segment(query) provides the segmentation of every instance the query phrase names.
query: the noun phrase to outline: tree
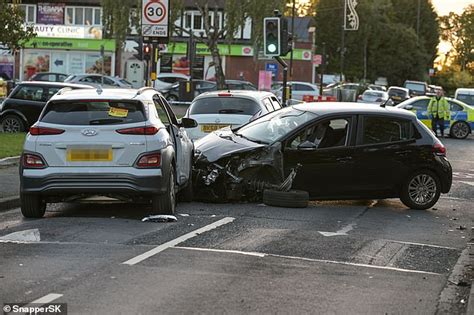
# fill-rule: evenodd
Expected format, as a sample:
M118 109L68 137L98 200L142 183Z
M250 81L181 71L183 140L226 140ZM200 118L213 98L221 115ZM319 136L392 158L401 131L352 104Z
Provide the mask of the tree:
M131 33L131 28L134 27L138 30L140 30L140 24L141 12L136 9L141 7L141 0L121 0L119 6L116 0L102 0L101 3L103 10L102 19L104 31L104 38L112 38L116 40L117 45L117 49L121 49L126 39L126 36Z
M4 44L13 51L15 51L24 46L26 42L36 36L31 25L24 26L24 20L25 16L24 13L18 5L13 4L8 4L6 0L0 0L0 21L2 21L3 29L0 33L0 43Z
M442 39L447 41L451 44L455 51L454 58L455 63L460 66L461 71L467 69L470 62L471 64L474 60L474 5L469 5L461 15L456 14L452 12L448 15L440 18L440 23Z

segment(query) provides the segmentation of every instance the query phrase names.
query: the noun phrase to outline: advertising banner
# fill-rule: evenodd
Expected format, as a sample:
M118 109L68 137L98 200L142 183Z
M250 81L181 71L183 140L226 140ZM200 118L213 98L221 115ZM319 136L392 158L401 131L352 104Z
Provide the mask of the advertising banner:
M59 38L65 38L88 39L102 39L102 26L86 26L64 25L50 25L36 24L33 28L38 37Z
M44 3L40 2L37 6L37 23L40 24L52 24L50 25L64 24L64 17L65 3Z

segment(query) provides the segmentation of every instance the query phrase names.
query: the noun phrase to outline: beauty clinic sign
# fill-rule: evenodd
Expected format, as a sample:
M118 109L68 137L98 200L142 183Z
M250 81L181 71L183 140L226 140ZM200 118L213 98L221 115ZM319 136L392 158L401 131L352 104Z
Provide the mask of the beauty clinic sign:
M64 17L65 3L38 3L37 8L37 24L46 24L55 25L64 24Z
M69 38L75 38L79 39L83 38L92 39L102 39L102 26L78 26L70 25L72 26L64 25L41 25L37 24L33 26L34 30L38 37Z

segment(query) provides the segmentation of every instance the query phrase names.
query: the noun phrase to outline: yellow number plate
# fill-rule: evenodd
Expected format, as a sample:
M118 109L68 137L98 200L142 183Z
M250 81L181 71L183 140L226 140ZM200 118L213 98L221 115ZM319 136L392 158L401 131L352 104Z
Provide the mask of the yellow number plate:
M112 161L112 148L101 149L96 148L92 149L67 149L67 160L73 162L93 161L98 162L108 161Z
M228 125L210 124L204 124L206 125L201 125L201 130L204 132L209 133L217 130L228 126Z

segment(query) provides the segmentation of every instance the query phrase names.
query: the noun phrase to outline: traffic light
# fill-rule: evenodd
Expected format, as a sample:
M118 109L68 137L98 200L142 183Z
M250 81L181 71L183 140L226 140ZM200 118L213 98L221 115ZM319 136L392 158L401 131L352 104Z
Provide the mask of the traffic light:
M141 61L143 60L143 41L141 37L140 38L137 42L138 44L138 46L134 48L137 52L137 53L133 55L136 58Z
M293 36L292 35L288 30L288 22L287 18L283 17L281 17L280 22L280 35L281 41L280 56L286 56L292 49Z
M280 56L281 48L281 44L280 17L265 17L264 20L264 55L271 57Z
M148 61L149 60L151 59L151 49L150 45L144 45L143 48L143 59Z

